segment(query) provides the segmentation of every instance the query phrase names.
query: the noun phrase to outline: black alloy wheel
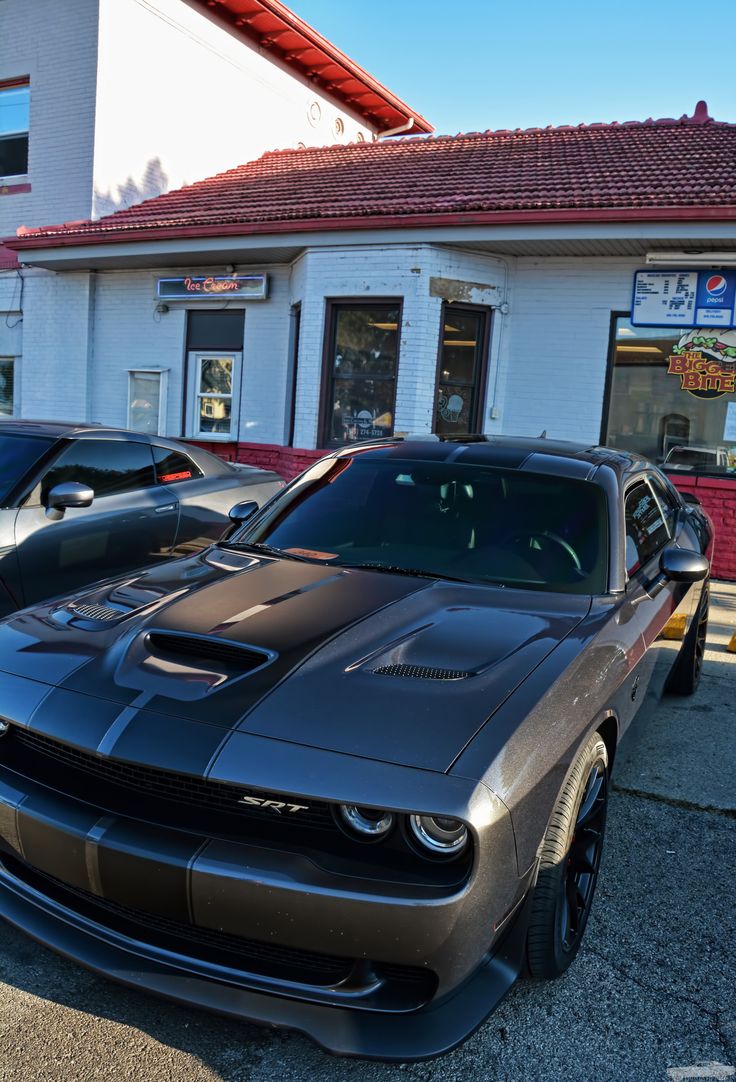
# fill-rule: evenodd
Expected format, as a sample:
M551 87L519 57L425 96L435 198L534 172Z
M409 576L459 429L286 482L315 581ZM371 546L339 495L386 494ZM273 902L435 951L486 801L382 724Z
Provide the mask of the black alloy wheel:
M577 954L588 919L596 886L602 851L608 799L609 777L607 749L601 737L593 733L577 756L553 813L544 838L537 881L532 901L528 938L528 966L532 977L553 978L565 972Z
M666 690L679 695L692 695L697 688L702 674L706 645L709 610L709 583L705 582L703 588L700 601L695 619L669 677Z

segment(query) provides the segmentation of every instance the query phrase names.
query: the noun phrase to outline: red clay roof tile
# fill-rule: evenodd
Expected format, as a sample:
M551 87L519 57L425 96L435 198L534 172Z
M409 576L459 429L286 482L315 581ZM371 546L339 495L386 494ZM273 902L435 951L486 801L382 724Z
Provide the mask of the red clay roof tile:
M367 227L390 220L395 225L473 214L473 220L524 220L531 213L584 220L613 216L677 216L678 207L689 217L736 218L736 125L712 121L700 104L695 116L672 120L600 124L478 133L269 152L253 162L94 221L27 231L12 246L18 248L91 243L188 234L210 235L340 228L348 223Z

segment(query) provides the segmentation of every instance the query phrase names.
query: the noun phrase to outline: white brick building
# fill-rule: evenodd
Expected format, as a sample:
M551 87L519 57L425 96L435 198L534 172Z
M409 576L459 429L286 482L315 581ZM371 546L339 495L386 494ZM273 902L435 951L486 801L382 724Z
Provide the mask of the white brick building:
M24 363L39 377L22 387L22 414L48 413L121 425L135 423L208 444L224 455L294 473L324 448L380 435L468 431L608 442L662 461L676 444L717 449L731 463L721 478L703 478L717 494L725 536L732 538L736 492L736 386L736 251L736 126L712 121L701 103L693 117L658 122L479 134L270 153L222 176L103 220L25 234L12 243L24 262L39 268L25 278L25 308L36 331L24 341ZM677 305L654 326L638 326L631 308L635 274L654 261L666 266ZM706 347L693 394L669 362L680 351L701 365L689 334ZM707 310L717 329L694 318L701 287L713 285L721 308ZM722 545L716 572L736 578L736 545ZM700 189L672 171L674 160L699 162Z

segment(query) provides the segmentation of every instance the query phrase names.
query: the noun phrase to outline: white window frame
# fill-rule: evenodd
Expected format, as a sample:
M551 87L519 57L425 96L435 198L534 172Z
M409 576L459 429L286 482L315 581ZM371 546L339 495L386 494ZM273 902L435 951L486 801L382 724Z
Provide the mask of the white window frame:
M12 410L9 415L0 413L0 418L5 417L15 417L18 415L19 399L19 359L16 355L10 354L0 356L0 362L11 362L13 366L13 393Z
M156 431L152 434L161 436L165 435L168 394L168 368L152 367L144 367L128 368L127 401L127 428L133 430L131 419L131 400L132 378L137 375L144 375L148 376L159 375L159 408Z
M25 128L0 132L0 138L5 138L14 137L25 135L27 140L27 147L26 154L28 159L30 152L30 80L23 78L0 86L0 91L9 91L21 89L27 89L29 93L29 119L28 126ZM29 176L29 168L27 167L26 172L18 174L0 174L0 179L4 182L12 182L25 179Z
M242 351L212 349L191 351L188 356L187 411L187 437L204 441L219 442L237 442L239 437L240 393L242 366ZM207 431L199 428L200 414L199 410L201 366L204 359L216 359L225 358L233 360L232 391L230 396L209 394L203 397L229 397L231 402L231 429L229 433Z

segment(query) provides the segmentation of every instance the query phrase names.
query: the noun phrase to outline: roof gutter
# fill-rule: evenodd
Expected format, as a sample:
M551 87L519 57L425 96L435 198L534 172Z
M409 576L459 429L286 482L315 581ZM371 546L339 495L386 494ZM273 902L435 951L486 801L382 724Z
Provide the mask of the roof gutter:
M410 229L416 227L488 226L512 224L519 225L588 224L618 222L721 222L731 224L736 223L736 204L717 207L596 208L524 211L483 211L338 217L297 220L290 219L229 224L217 223L190 226L166 225L125 229L37 233L31 230L4 241L6 248L16 251L121 244L136 242L265 235L278 236L284 234L298 235L319 232L363 231L383 229Z
M412 116L407 122L396 127L379 132L376 141L381 141L389 137L407 133L414 127L415 122Z

